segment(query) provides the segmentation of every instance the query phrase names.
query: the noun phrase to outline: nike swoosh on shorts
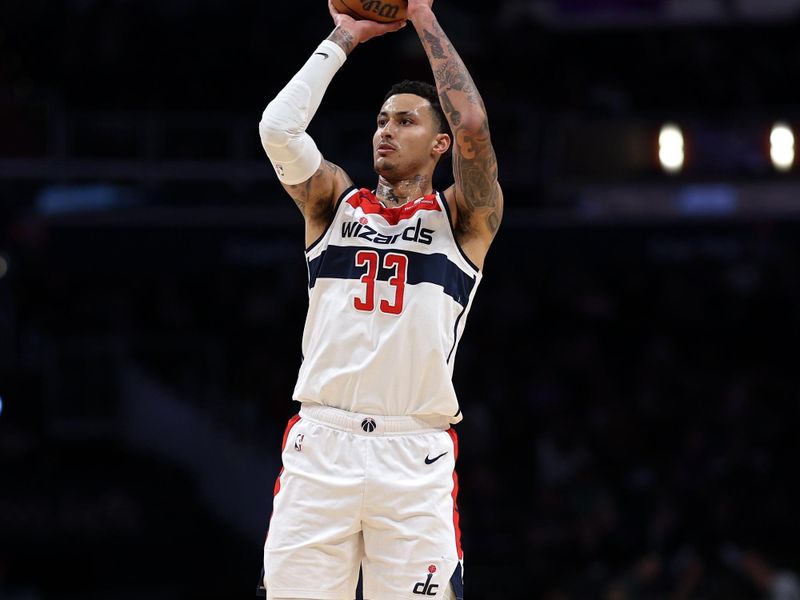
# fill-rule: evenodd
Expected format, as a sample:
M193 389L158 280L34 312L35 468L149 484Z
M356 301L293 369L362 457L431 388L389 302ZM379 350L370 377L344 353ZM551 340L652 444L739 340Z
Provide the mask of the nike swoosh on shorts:
M431 459L429 456L426 456L425 461L426 464L431 464L446 454L448 453L446 452L443 453Z

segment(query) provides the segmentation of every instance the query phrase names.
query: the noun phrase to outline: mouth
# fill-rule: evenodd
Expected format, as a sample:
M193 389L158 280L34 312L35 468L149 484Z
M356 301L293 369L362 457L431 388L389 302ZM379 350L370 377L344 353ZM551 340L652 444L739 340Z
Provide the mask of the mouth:
M385 143L380 143L376 149L376 153L381 156L384 156L393 152L396 151L396 148L389 144Z

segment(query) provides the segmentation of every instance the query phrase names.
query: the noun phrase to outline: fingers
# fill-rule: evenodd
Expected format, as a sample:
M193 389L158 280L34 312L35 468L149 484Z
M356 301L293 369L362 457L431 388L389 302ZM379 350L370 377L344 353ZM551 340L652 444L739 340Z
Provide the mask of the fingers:
M391 23L381 24L381 31L379 35L382 35L386 33L396 32L406 26L407 22L404 20L399 22Z
M374 27L372 37L375 37L395 32L403 28L407 24L406 20L392 23L375 23L376 26Z
M329 11L336 27L341 27L345 28L352 33L357 44L362 43L372 38L397 31L403 28L407 24L406 20L389 23L383 23L366 19L355 19L349 15L338 11L331 0L327 0Z
M332 0L328 0L328 6L329 12L334 21L334 23L338 25L342 18L352 18L344 13L339 12L333 4Z

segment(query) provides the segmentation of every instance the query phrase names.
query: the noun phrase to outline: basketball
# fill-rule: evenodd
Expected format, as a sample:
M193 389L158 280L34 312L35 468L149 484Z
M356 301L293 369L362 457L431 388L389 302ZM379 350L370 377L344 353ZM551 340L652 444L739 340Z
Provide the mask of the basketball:
M332 0L333 7L341 13L349 15L357 19L367 19L382 23L388 23L405 20L406 14L407 0Z

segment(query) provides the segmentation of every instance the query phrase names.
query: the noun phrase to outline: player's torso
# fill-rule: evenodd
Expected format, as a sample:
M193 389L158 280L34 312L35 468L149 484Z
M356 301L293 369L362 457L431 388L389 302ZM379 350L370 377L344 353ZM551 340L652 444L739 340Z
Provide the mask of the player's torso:
M385 208L369 190L352 188L343 194L330 227L307 251L309 275L309 307L303 339L303 361L295 391L295 399L328 405L356 412L391 415L446 415L460 421L458 404L452 383L454 357L481 273L462 253L454 238L446 203L440 194L433 194L396 208Z

